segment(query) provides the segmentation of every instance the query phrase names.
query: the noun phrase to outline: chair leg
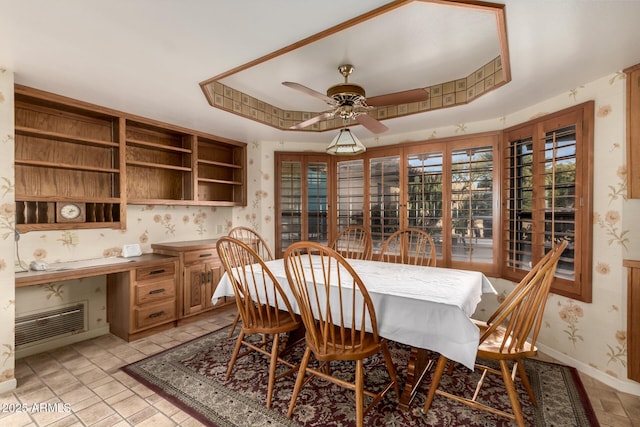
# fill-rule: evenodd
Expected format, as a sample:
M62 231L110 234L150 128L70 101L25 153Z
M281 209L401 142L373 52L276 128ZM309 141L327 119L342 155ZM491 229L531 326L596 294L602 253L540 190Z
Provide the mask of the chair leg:
M235 317L229 336L230 337L232 337L235 330L240 319L240 313L238 312Z
M301 361L295 384L290 403L287 415L287 417L291 418L295 404L295 402L301 389L304 382L304 379L311 354L311 348L307 347Z
M274 334L272 342L272 346L270 359L269 374L268 386L267 395L267 402L266 407L269 408L271 407L272 395L275 382L277 362L279 350L278 346L279 344L279 334Z
M515 419L519 427L525 427L524 418L521 409L516 390L515 385L511 377L511 372L509 368L508 364L506 360L500 360L500 365L503 378L507 391L512 407L514 413Z
M440 354L433 376L426 400L423 410L423 413L427 413L432 403L436 393L442 375L447 365L448 359Z
M363 421L364 415L364 375L363 360L359 359L356 361L355 378L356 409L356 427L363 427L364 425Z
M236 342L232 356L229 363L227 371L225 380L229 380L234 365L236 361L242 345L242 341L243 341L245 335L244 331L241 331L236 341Z
M518 373L524 386L527 391L531 401L534 406L537 406L537 401L525 370L522 361L516 361L517 365Z

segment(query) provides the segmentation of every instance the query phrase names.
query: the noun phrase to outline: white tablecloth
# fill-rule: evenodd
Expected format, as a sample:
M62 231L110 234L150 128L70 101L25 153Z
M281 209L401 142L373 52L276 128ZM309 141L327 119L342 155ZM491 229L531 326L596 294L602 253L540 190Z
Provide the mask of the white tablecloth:
M484 274L479 272L432 267L426 267L361 260L348 260L361 278L371 296L376 312L379 334L387 339L413 346L435 351L472 369L476 358L479 335L479 330L470 320L483 293L497 293ZM283 259L278 259L266 263L285 291L295 311L297 306L286 277ZM219 297L235 295L230 281L225 272L214 293L212 299L215 303Z

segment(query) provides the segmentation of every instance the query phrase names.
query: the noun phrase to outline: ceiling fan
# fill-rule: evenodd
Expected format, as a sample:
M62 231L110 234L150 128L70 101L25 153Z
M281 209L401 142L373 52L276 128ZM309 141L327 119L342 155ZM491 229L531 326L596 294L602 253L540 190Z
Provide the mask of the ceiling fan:
M343 119L345 124L352 119L361 124L373 133L382 133L389 129L384 124L367 114L365 111L378 107L424 101L428 99L428 92L420 88L367 98L363 86L348 82L348 77L354 70L354 66L350 64L343 64L338 67L339 72L344 76L344 82L330 87L325 95L298 83L285 81L283 85L315 97L327 103L333 108L307 120L290 127L290 129L301 129L323 120L330 119L337 116Z

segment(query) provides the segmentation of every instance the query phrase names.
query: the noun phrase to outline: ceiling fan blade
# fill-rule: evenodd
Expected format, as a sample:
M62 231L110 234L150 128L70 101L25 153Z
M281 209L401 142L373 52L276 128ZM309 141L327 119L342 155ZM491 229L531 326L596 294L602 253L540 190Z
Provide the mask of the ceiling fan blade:
M388 127L379 121L372 117L367 114L360 114L355 117L356 121L365 127L370 131L377 134L382 133L388 130Z
M292 126L288 129L301 129L323 120L333 117L334 113L332 112L326 112L321 114L320 114L309 119L305 121Z
M335 106L336 102L334 99L312 89L298 83L285 81L281 83L286 86L317 98L325 102L330 105Z
M367 104L370 106L378 107L390 105L396 105L429 100L429 94L425 89L419 88L405 91L372 97L366 99Z

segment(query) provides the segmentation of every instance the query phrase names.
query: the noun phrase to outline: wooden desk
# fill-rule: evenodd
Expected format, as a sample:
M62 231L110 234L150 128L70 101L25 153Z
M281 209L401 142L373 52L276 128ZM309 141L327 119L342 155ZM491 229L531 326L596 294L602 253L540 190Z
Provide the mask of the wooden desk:
M125 262L121 263L58 271L34 271L20 272L15 274L15 288L22 287L83 278L125 272L133 270L140 267L147 267L162 261L177 259L176 257L154 254L144 254L138 257L131 258L132 262Z
M134 340L175 326L177 319L177 307L176 298L178 278L178 257L156 254L144 254L124 262L54 271L32 271L15 273L15 287L23 287L103 275L107 276L107 318L111 333L128 341Z

